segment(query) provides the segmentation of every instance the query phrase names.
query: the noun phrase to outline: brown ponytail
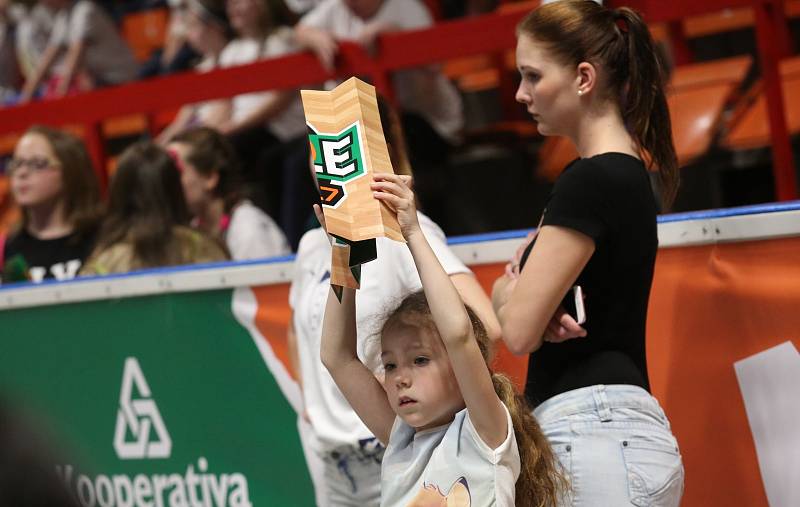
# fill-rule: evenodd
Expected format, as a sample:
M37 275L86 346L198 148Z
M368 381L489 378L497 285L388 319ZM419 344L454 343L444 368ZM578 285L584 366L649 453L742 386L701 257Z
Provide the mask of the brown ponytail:
M610 10L590 0L562 0L539 7L523 19L518 28L518 34L528 36L547 45L556 57L566 64L577 65L582 62L590 62L599 69L607 98L617 103L628 130L637 142L643 159L658 170L664 207L669 208L676 194L679 181L678 164L672 137L670 118L664 89L666 78L664 68L648 28L638 13L626 7Z
M520 456L521 467L520 474L516 484L516 506L547 507L555 507L569 488L569 484L557 459L524 397L516 392L510 379L503 374L493 373L492 379L495 390L501 400L507 407L511 416Z

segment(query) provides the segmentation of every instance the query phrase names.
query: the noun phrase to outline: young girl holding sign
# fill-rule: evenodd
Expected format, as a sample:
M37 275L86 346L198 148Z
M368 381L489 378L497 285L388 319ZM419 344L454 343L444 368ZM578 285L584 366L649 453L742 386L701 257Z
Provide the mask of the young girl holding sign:
M376 173L372 187L375 196L395 212L422 281L423 291L408 296L383 324L380 337L385 377L383 386L358 358L356 347L355 290L344 288L341 301L330 291L323 326L321 358L336 383L363 422L387 448L382 463L381 504L388 506L428 505L447 499L447 505L554 506L564 483L553 454L523 399L516 395L508 378L491 372L487 362L488 338L481 322L464 303L421 232L408 176ZM322 222L321 209L314 207Z

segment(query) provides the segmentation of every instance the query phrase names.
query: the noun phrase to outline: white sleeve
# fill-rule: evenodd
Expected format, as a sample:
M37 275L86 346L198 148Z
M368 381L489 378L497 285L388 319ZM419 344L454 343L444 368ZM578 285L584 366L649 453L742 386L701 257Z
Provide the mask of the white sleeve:
M252 205L241 205L234 211L226 242L233 259L240 260L282 256L291 253L287 240L278 226L270 217Z
M62 10L56 17L52 27L48 45L62 47L67 44L67 39L69 26L68 11Z
M331 30L332 20L335 15L337 10L347 8L338 0L324 0L315 7L299 20L298 24L315 28Z
M502 403L505 410L507 425L507 434L505 439L497 448L493 449L486 444L480 436L474 426L471 420L468 408L466 411L464 430L479 452L488 460L493 464L497 464L508 454L512 454L516 451L517 453L515 433L510 413L506 405Z
M220 54L219 59L219 67L224 68L234 66L239 64L239 56L241 52L242 45L240 40L234 39L227 43Z
M295 42L292 29L287 27L281 27L269 36L265 45L263 55L262 53L261 58L273 58L299 51Z
M90 33L96 22L95 17L103 14L97 11L100 7L96 6L91 1L80 1L71 9L69 17L68 43L71 44L89 39Z
M446 237L440 227L429 218L422 213L418 213L421 228L427 240L436 256L447 274L452 275L462 273L472 273L470 269L459 259L447 245Z
M403 30L415 30L421 28L426 28L433 25L433 19L427 7L422 4L419 0L386 0L386 2L378 13L379 21L393 25Z

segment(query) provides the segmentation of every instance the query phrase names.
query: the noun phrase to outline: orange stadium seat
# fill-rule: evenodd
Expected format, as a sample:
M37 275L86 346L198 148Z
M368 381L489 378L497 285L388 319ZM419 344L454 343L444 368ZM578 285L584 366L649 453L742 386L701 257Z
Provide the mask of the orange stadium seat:
M147 60L155 49L162 48L165 41L169 19L169 10L164 8L146 10L126 15L122 22L122 32L125 39L131 48L137 61L141 62Z
M743 150L764 147L770 144L770 135L765 92L764 94L763 87L759 82L740 113L732 121L727 135L723 138L722 143L725 147L736 150ZM789 132L793 134L800 133L800 57L794 57L781 61L780 68L784 105L784 111Z
M697 16L688 17L683 22L684 32L687 38L695 38L724 32L737 30L754 26L755 21L753 9L746 7L742 8L726 9L718 12ZM800 0L786 0L784 3L784 11L787 17L792 18L800 16Z
M0 237L8 234L10 227L19 220L20 213L18 208L13 202L10 192L8 178L4 175L0 175Z
M707 152L720 128L724 110L734 97L752 63L751 57L743 56L702 63L685 65L675 69L670 82L668 97L674 140L680 166L687 165Z
M19 139L20 134L15 133L11 134L0 135L0 157L4 156L9 155L13 152L15 146Z
M442 69L443 73L450 79L464 92L471 92L498 87L498 72L490 55L482 54L449 60L444 63Z
M144 114L131 115L107 119L103 123L102 128L105 139L123 137L130 135L134 135L147 132L148 128L147 119Z

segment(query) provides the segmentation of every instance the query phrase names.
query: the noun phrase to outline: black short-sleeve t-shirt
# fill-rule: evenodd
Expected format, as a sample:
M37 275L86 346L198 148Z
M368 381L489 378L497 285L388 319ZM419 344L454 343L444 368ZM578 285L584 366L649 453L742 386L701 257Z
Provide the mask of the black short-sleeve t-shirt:
M640 386L649 391L645 346L645 333L647 308L657 249L657 206L646 168L639 159L622 153L606 153L572 162L557 180L543 215L542 225L566 227L584 233L595 241L595 251L575 283L582 287L585 298L587 336L556 343L546 342L530 356L526 389L526 395L533 406L563 392L597 384L628 384ZM523 257L523 268L532 244Z
M90 253L94 243L94 231L82 233L72 233L62 237L50 239L39 239L33 236L23 228L17 233L7 239L4 247L2 267L2 283L26 281L40 282L46 279L66 280L74 278Z

